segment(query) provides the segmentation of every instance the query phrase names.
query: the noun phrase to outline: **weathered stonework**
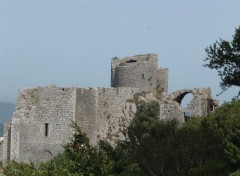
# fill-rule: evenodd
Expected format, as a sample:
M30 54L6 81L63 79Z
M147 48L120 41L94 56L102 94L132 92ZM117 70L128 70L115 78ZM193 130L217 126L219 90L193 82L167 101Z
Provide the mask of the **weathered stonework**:
M74 88L58 88L54 86L50 86L46 87L33 89L26 89L22 90L19 94L18 101L16 106L16 110L11 121L10 126L8 130L9 124L5 124L5 133L7 138L8 134L10 138L9 142L10 148L5 148L9 156L4 158L12 160L21 161L27 161L29 158L33 161L44 159L48 159L60 152L63 151L61 144L70 137L72 133L70 127L69 129L70 120L74 120L75 90ZM47 135L45 130L47 130Z
M164 68L158 69L158 62L156 54L148 54L146 55L139 55L122 59L112 59L112 88L60 88L53 85L31 89L23 89L19 94L15 112L10 122L5 123L4 130L3 157L3 161L12 160L28 162L30 160L34 161L47 160L64 150L60 145L69 141L73 133L70 125L71 121L75 121L89 137L91 143L95 145L101 139L107 140L113 143L117 140L126 138L126 130L135 114L137 109L135 103L128 100L133 99L135 94L146 92L137 98L147 102L152 100L159 101L160 111L160 119L167 119L176 118L183 122L185 121L184 112L189 112L193 115L204 115L212 110L217 105L217 101L213 100L211 96L211 92L209 88L203 89L187 89L175 92L167 96L168 88L168 69ZM186 110L181 107L181 101L187 93L192 93L194 97Z
M145 55L139 55L131 57L127 57L123 59L118 59L116 58L112 59L111 83L112 87L130 87L139 88L141 92L144 91L148 92L152 92L154 94L158 93L157 92L157 87L161 92L167 92L168 84L168 70L162 68L158 69L158 62L157 55L155 54L149 54Z
M176 118L183 123L186 119L186 113L190 114L192 116L204 116L208 114L209 112L213 111L215 107L219 106L219 102L216 100L214 100L211 94L211 89L209 88L196 88L192 89L185 89L174 92L169 95L162 98L160 102L160 118L163 119L167 119ZM188 105L187 109L182 108L181 103L185 95L189 94L189 93L193 95L193 98Z

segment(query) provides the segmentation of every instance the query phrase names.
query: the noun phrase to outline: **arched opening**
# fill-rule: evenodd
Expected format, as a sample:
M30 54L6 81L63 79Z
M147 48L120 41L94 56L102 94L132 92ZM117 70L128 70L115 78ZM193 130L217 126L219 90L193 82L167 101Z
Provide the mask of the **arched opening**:
M52 159L53 155L51 151L47 150L46 150L42 153L43 159L50 160L48 159Z
M191 110L189 106L189 103L190 105L192 98L193 100L193 96L192 93L187 93L189 94L186 94L182 100L182 101L181 105L184 110L184 118L186 122L192 115Z
M189 118L190 118L192 114L191 113L191 108L189 106L190 103L193 98L193 94L190 92L185 92L181 94L177 97L175 99L179 104L182 108L184 112L184 117L186 122Z
M208 103L207 113L209 113L215 110L216 106L217 107L215 103L211 98L210 100L209 98Z
M185 95L182 100L181 105L184 109L187 108L193 98L193 97L192 93L189 93Z
M186 101L184 100L185 98L189 99L185 96L190 93L192 92L185 92L181 94L176 97L175 100L178 104L179 102L179 106L180 105L184 104L182 102L183 100Z

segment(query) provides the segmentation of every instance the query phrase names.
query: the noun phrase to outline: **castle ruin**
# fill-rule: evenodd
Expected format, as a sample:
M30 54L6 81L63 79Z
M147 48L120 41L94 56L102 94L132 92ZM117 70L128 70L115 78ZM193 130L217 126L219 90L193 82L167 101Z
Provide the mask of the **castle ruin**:
M168 94L168 69L164 68L158 68L158 59L156 54L146 54L121 59L115 58L112 59L111 77L111 88L82 88L74 87L68 88L52 85L30 89L24 89L19 92L16 109L11 120L4 125L3 162L10 160L29 162L29 160L34 161L47 160L63 151L61 145L69 141L73 134L73 129L70 128L71 121L76 122L89 137L91 144L96 145L98 141L102 139L113 142L119 139L125 139L126 135L126 130L131 121L136 111L136 105L128 100L132 99L136 93L142 93L142 99L146 101L154 100L159 101L160 111L160 119L165 119L176 118L183 123L186 119L186 112L192 116L204 116L218 106L218 101L212 98L210 88L186 89ZM181 108L181 102L184 96L189 93L193 94L193 98L186 109Z

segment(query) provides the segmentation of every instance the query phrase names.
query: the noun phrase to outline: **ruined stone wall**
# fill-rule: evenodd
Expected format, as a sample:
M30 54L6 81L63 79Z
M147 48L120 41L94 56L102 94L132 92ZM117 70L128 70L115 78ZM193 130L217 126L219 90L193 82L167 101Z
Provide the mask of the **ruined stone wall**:
M61 146L64 142L69 140L72 135L72 130L69 125L71 119L74 120L75 100L75 88L57 88L54 86L45 87L34 89L26 89L21 91L19 95L17 104L16 111L13 116L11 123L11 136L10 145L10 159L13 159L17 161L29 161L29 159L36 161L49 159L57 154L63 150Z
M209 88L200 88L198 89L194 89L190 92L192 93L194 97L193 98L189 104L187 108L188 111L192 113L192 115L197 116L204 116L206 115L214 109L211 109L210 106L212 105L216 107L219 106L219 102L213 99L211 93L211 89ZM212 104L209 103L212 102Z
M80 88L58 88L54 86L43 87L45 88L28 89L22 90L19 95L16 110L10 123L5 123L5 138L4 155L5 163L7 160L26 161L24 162L32 161L47 160L59 153L63 151L61 145L69 140L73 133L72 129L70 127L70 120L76 121L89 138L91 143L95 145L101 139L105 139L113 142L119 139L125 139L126 129L134 115L136 111L136 107L134 104L127 102L128 99L132 99L135 94L139 92L139 88L90 88L86 89ZM48 133L46 136L46 124L48 124Z
M161 101L160 99L160 120L163 120L176 119L180 122L184 122L184 110L180 107L178 103L174 101L166 99L162 99Z
M159 70L158 68L157 74L158 78L157 76L157 87L156 85L157 92L164 93L164 95L168 94L168 69L166 68L160 68Z
M95 145L99 140L103 139L107 140L112 141L119 139L125 139L124 132L129 124L131 119L133 118L133 114L129 107L126 107L126 100L133 98L135 93L139 92L139 88L91 88L85 89L79 88L76 92L76 115L75 119L78 124L87 135L90 140L90 143ZM128 111L125 110L128 109Z
M11 132L11 125L10 121L5 123L4 124L4 134L3 138L4 136L3 151L3 163L6 163L8 159L9 161L10 159L10 148Z
M76 107L75 120L77 123L85 133L86 133L92 144L96 144L96 130L97 120L98 96L98 89L96 88L92 88L86 89L82 88L78 88L76 91Z
M127 127L134 116L135 111L136 113L136 108L134 104L129 103L128 100L133 98L134 94L139 92L139 89L135 88L99 88L98 91L98 107L97 136L98 140L100 139L104 139L113 142L117 140L118 139L125 139L126 131Z
M191 116L204 116L211 112L214 108L215 107L219 106L219 102L217 100L213 99L211 93L211 89L209 88L195 88L193 89L185 89L174 92L169 95L165 96L161 101L160 109L161 113L161 118L165 119L169 119L178 117L179 118L181 122L184 116L184 112L191 114ZM193 97L189 104L187 108L185 109L181 106L181 102L185 96L186 95L190 93L194 96Z
M21 126L20 121L20 119L12 119L11 126L11 138L10 142L11 146L10 151L10 159L12 159L17 160L19 156L20 150L19 152L20 138L20 129L24 126Z
M4 137L0 137L0 165L3 161L3 149Z
M112 60L112 87L127 87L138 88L142 91L148 91L155 92L157 77L157 55L155 54L149 54L145 55L139 55L122 59L118 59Z

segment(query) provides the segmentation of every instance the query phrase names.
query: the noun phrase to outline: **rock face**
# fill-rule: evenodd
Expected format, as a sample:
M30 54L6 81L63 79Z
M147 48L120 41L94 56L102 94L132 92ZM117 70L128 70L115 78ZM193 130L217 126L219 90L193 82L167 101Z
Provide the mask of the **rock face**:
M69 141L74 131L70 127L71 121L75 121L89 137L91 143L95 145L101 139L107 140L113 143L117 140L126 138L126 130L130 123L136 112L136 107L135 103L129 100L134 99L136 94L139 94L138 99L148 102L154 100L159 102L161 119L167 119L176 118L183 122L185 121L186 112L196 116L205 115L212 110L218 105L217 101L212 99L210 88L198 89L186 89L175 92L167 96L168 82L168 69L164 68L157 69L158 62L156 54L147 54L145 55L139 55L122 59L112 59L112 88L79 88L75 87L69 88L60 88L53 85L31 89L22 89L19 93L16 109L11 120L4 127L3 158L3 162L10 160L22 161L26 162L30 161L48 160L64 150L60 145ZM193 98L187 109L183 109L180 104L184 96L189 93L193 93Z

